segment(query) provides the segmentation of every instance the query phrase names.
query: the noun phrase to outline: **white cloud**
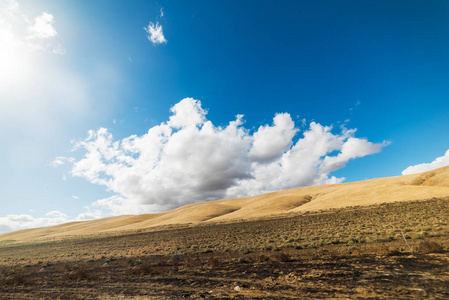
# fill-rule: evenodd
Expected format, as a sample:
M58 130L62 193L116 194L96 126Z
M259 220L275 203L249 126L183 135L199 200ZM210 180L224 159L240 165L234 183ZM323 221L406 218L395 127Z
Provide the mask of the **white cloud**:
M54 211L49 212L45 215L48 217L36 218L27 214L22 214L18 215L12 214L5 217L0 217L0 233L4 233L10 231L33 228L43 227L55 225L63 223L68 221L68 216L60 211Z
M371 154L380 152L382 148L389 144L386 142L379 144L374 144L369 142L365 139L360 139L349 137L346 142L342 145L340 153L336 156L326 156L321 167L321 172L328 173L340 169L345 166L348 161L352 159L365 156Z
M38 51L46 50L52 44L51 40L57 36L57 32L53 25L54 21L54 16L44 11L31 22L29 17L21 12L18 2L13 0L0 1L0 41L3 49L11 48ZM65 53L65 49L63 49L59 43L53 47L53 52L59 54Z
M52 163L53 166L56 167L63 165L67 163L72 163L76 160L72 157L64 157L60 156L55 158Z
M253 137L254 139L252 147L249 153L250 158L256 161L270 161L280 157L285 151L289 149L292 144L292 140L298 131L288 112L282 114L277 114L273 120L273 126L266 125L259 127L258 131L254 133Z
M200 125L206 121L205 117L207 113L206 111L202 109L200 101L190 98L185 98L185 99L173 106L170 110L173 114L170 118L168 124L171 127L176 128L180 128L189 126L194 125Z
M424 172L443 167L449 165L449 150L447 150L445 154L443 156L436 158L433 162L429 163L424 163L408 167L402 171L402 175L406 175Z
M168 43L163 34L162 27L157 21L154 25L151 21L148 26L149 27L144 27L145 31L148 33L147 38L155 45L159 44Z
M91 210L90 207L85 207L85 212L78 215L74 220L75 221L81 221L97 219L105 217L102 211L97 209L95 210Z
M53 211L51 211L46 214L46 216L57 218L61 218L66 219L69 217L67 215L59 211L55 210Z
M113 214L153 212L166 210L185 204L223 198L246 196L283 189L310 185L342 182L345 178L337 178L329 173L344 167L349 160L379 152L387 143L376 144L355 137L355 130L342 128L340 133L332 133L332 127L312 122L299 139L294 138L299 131L288 113L278 114L274 117L272 126L266 125L262 126L253 134L243 127L243 116L239 115L225 127L216 126L205 117L207 113L201 106L201 102L191 98L186 98L171 108L172 115L168 121L153 127L145 134L141 136L134 135L120 140L114 140L111 133L105 128L90 132L88 138L77 143L76 149L86 149L85 157L73 163L72 175L85 178L93 183L105 186L117 195L97 201L92 205L98 209L106 209Z
M53 15L49 14L50 13L43 12L40 16L36 17L33 24L29 26L28 25L28 30L30 33L29 38L34 39L34 38L39 39L46 39L51 38L57 35L57 33L55 29L52 24L54 23L54 19Z
M92 210L90 207L85 207L85 212L81 213L75 219L70 219L68 215L64 213L57 210L51 211L46 213L46 217L37 218L31 215L27 214L11 214L4 217L0 217L0 234L12 231L27 229L44 227L58 225L64 223L75 221L81 221L97 219L105 217L104 213L101 210L97 209ZM31 213L34 211L30 209L29 212Z

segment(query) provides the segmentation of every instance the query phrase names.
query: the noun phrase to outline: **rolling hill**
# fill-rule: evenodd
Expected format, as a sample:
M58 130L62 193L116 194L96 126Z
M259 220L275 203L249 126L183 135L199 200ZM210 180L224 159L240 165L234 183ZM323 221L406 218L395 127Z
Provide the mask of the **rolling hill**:
M449 197L449 166L422 173L410 175L375 179L348 183L305 187L285 190L251 197L221 200L187 205L167 212L155 214L127 215L82 222L74 222L48 227L23 230L0 235L0 241L12 240L19 241L26 241L36 239L55 238L127 231L131 231L165 225L212 222L230 222L238 220L262 219L276 216L352 206L360 206L401 201L424 200L436 197Z

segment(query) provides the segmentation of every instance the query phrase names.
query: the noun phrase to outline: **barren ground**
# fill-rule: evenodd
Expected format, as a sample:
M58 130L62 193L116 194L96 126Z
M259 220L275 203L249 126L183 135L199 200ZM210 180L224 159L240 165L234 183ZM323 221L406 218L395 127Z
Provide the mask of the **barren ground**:
M130 234L101 235L34 242L0 242L0 299L7 299L241 299L356 298L373 299L382 298L401 299L420 298L449 299L449 199L432 199L427 201L406 202L324 211L276 219L193 226L162 227ZM403 233L411 249L404 243Z

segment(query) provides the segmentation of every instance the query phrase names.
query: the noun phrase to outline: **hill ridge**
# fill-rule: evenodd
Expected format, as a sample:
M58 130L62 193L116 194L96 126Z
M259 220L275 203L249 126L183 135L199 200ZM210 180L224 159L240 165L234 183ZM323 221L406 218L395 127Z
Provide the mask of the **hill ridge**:
M278 215L297 213L355 206L362 206L390 202L421 200L429 199L435 197L449 197L449 166L417 174L372 179L368 180L328 185L310 186L283 190L249 197L219 200L185 205L170 211L155 214L125 215L87 221L76 221L48 227L21 230L0 235L0 242L8 240L21 241L27 241L35 239L56 238L75 236L93 235L98 233L131 232L158 226L182 224L194 224L218 222L231 222L237 220L246 220L258 218L266 218Z

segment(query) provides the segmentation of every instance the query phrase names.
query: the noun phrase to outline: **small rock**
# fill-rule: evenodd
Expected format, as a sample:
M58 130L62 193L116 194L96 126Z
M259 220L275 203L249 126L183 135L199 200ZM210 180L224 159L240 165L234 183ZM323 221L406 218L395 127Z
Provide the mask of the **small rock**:
M239 286L237 286L233 289L238 292L241 291L241 287Z

